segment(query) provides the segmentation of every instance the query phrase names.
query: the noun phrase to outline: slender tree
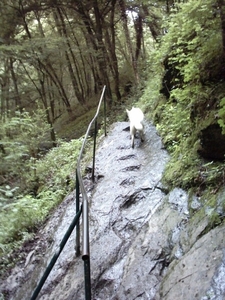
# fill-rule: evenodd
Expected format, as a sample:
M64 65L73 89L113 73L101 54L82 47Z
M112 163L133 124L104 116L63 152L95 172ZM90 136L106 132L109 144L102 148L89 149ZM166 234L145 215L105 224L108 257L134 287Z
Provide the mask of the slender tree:
M137 65L137 62L135 58L133 47L131 40L130 33L128 27L128 22L126 8L126 4L124 0L119 0L119 3L121 11L121 16L123 24L124 33L125 33L126 40L128 51L130 57L130 61L134 72L135 78L135 83L138 84L139 82L139 77Z
M221 22L221 26L222 40L223 50L224 60L225 58L225 1L223 0L218 0L218 5L220 16Z
M15 109L19 109L20 112L22 112L22 103L20 95L18 86L18 82L16 74L14 68L13 59L11 56L9 59L9 64L11 75L12 80L14 88L14 93L15 103L15 107L16 105Z

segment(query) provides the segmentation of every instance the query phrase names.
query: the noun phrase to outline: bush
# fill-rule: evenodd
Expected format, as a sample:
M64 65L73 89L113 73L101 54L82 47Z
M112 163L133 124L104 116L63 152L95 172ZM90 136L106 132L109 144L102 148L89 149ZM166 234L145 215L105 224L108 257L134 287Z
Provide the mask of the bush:
M197 0L191 0L177 5L173 13L168 16L163 26L168 31L161 39L151 57L151 72L148 85L141 100L148 114L154 121L172 158L167 166L164 177L164 182L170 186L180 186L187 189L193 186L199 186L203 188L208 185L217 185L219 178L212 168L217 169L216 163L211 165L205 170L204 163L198 155L199 137L201 130L216 121L219 115L219 123L225 132L225 112L224 89L220 88L224 84L221 71L223 67L223 55L220 14L215 10L214 0L201 1ZM220 109L218 106L220 100Z
M27 182L32 188L36 182L38 188L35 195L33 194L22 196L18 196L16 201L3 205L0 214L1 221L0 232L0 256L2 256L6 253L22 244L25 240L31 237L33 232L37 229L38 225L45 219L51 209L55 208L57 204L59 204L68 192L71 191L75 184L75 174L77 158L82 144L82 140L74 140L70 142L61 142L58 147L54 148L48 152L46 156L38 160L33 161L29 160L29 168L33 170L33 174L29 173L28 175ZM13 193L9 193L7 196L11 197Z
M50 125L45 120L45 111L38 109L32 116L27 112L19 113L14 117L1 121L1 144L2 150L0 153L1 165L0 176L4 177L4 181L19 185L20 189L18 192L22 192L27 186L27 179L31 174L32 170L30 168L30 160L35 160L38 158L38 154L40 150L40 145L44 143L49 145L51 144L50 137Z
M63 142L59 143L58 147L54 148L46 154L44 158L37 161L34 167L35 169L35 176L32 180L38 180L40 187L38 193L42 192L44 190L49 190L53 192L61 188L65 189L65 191L71 190L75 181L75 172L77 159L82 145L82 139L74 140L70 142Z

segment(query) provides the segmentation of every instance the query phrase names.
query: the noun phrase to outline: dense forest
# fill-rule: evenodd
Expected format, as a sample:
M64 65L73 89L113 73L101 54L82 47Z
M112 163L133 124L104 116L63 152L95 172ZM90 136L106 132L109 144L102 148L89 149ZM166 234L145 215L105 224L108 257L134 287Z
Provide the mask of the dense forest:
M151 1L119 0L104 1L56 0L2 0L0 4L0 22L1 26L0 41L0 121L1 125L0 140L0 215L1 219L0 236L0 253L2 270L17 259L11 255L24 242L31 239L36 229L46 218L51 210L74 188L76 161L82 142L82 137L94 113L103 86L106 85L108 120L125 120L125 108L136 104L144 110L147 119L155 124L171 157L164 176L164 183L168 186L178 186L199 194L206 192L215 195L224 184L225 121L225 0L188 0L184 1L168 0ZM214 215L216 222L221 222L221 218Z

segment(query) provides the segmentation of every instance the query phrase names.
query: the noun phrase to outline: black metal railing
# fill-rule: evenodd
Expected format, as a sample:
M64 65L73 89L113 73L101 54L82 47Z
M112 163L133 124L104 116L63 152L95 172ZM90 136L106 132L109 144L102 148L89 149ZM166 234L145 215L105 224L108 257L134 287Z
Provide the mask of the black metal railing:
M94 182L95 160L96 141L97 131L97 119L103 99L104 99L104 121L105 137L106 135L106 104L105 91L106 87L104 86L102 93L96 113L89 125L84 139L80 153L77 164L76 175L77 178L76 183L76 190L80 191L82 195L82 205L83 209L82 216L83 236L82 251L82 258L84 262L84 267L85 289L85 300L91 300L91 291L90 268L90 263L89 242L89 228L88 197L84 185L81 173L81 167L80 165L83 153L86 143L88 137L93 124L94 122L95 124L93 153L92 174L92 179ZM78 204L76 205L77 209L76 214L79 210L79 196L77 192L76 202ZM80 253L79 246L79 242L77 238L76 245L77 253ZM77 227L77 237L81 235L78 233L79 227Z
M86 132L80 152L77 163L76 174L76 214L61 242L58 249L55 253L47 267L44 273L32 295L30 300L35 300L42 288L47 278L55 264L73 230L76 225L76 247L75 245L76 256L79 256L81 254L80 247L80 228L79 219L82 213L82 258L84 262L84 272L85 294L85 300L91 300L91 287L90 264L90 259L89 236L89 201L84 185L82 177L81 168L81 163L82 157L89 134L94 122L95 126L94 133L93 155L92 168L92 179L94 182L95 162L96 139L98 128L98 124L97 120L101 106L102 102L104 102L104 132L106 137L106 99L105 94L106 86L104 86L102 92L96 113L94 117L90 123ZM80 200L80 193L82 196L82 203Z

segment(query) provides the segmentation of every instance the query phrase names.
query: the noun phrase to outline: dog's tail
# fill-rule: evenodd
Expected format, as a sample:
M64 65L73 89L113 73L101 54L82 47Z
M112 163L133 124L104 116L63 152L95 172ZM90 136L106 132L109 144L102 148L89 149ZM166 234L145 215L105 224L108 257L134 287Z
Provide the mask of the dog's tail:
M136 130L138 130L142 131L143 129L143 124L140 122L135 122L134 127L135 125Z

